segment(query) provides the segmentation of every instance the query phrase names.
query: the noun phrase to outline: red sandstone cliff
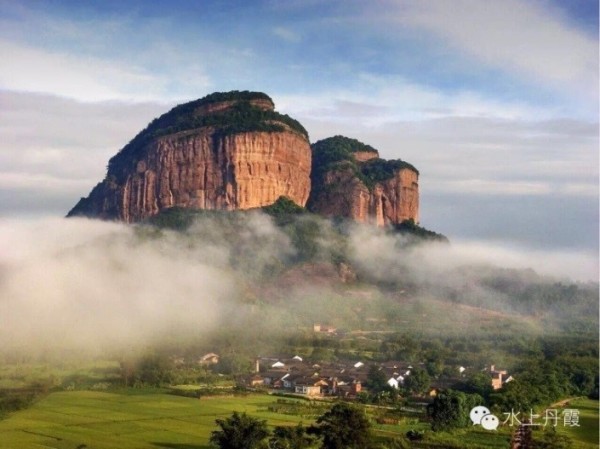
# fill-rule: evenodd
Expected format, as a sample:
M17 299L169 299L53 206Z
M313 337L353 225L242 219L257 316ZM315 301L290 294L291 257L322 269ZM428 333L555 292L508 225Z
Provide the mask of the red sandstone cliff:
M311 211L329 217L345 217L364 223L371 223L381 226L400 223L406 220L412 220L416 223L419 219L419 200L418 171L411 165L402 161L386 161L379 158L376 150L353 139L349 139L342 136L336 136L316 143L313 147L313 185L309 205Z
M292 132L275 133L253 132L231 135L215 141L210 130L200 130L160 138L148 148L146 157L137 163L136 172L130 175L120 190L121 212L119 219L128 222L135 222L153 215L163 209L175 206L208 209L238 210L254 208L272 204L281 196L286 196L301 206L307 202L310 187L310 155L306 139Z
M419 205L418 174L410 169L400 169L392 179L377 183L370 189L350 170L336 170L327 173L323 183L323 190L320 194L316 193L310 209L314 212L329 217L346 217L362 223L371 223L381 226L388 224L395 224L411 219L417 223L419 219Z
M148 133L159 134L156 138L136 137L142 144L123 150L118 161L110 165L106 179L93 190L88 198L82 199L69 214L121 220L127 222L136 222L156 214L163 209L175 206L194 208L231 210L255 208L272 204L282 195L302 206L306 204L310 190L311 153L307 136L295 129L285 120L277 121L278 115L264 117L258 111L273 111L271 99L252 99L231 117L226 115L239 103L233 100L200 104L172 120L157 119L161 128L153 132L151 123ZM243 121L245 127L240 131L226 127L239 126L235 121ZM177 132L183 122L194 127ZM208 122L209 126L192 126ZM215 126L214 122L224 122Z
M317 142L311 148L306 131L299 123L287 116L275 112L272 100L261 92L233 92L212 94L202 99L178 106L152 122L110 160L106 178L101 182L69 212L69 216L85 216L124 221L130 223L143 220L171 207L228 210L243 210L271 205L284 195L300 206L308 205L310 211L329 217L343 217L380 226L419 219L418 171L409 163L399 160L381 160L377 150L354 139L337 136Z

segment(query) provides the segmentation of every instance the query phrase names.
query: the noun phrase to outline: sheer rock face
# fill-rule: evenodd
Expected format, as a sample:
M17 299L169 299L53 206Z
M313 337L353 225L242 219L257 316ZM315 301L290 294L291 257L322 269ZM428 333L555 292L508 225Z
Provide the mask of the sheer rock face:
M319 187L313 190L311 196L310 207L313 212L329 217L346 217L362 223L370 223L381 227L390 224L397 224L411 219L418 223L419 219L419 200L418 173L410 168L402 168L395 171L393 177L384 181L376 182L371 188L367 187L351 168L327 171Z
M307 137L280 123L281 131L251 131L222 134L216 126L207 126L164 135L151 140L145 145L139 155L126 163L127 169L109 170L105 179L93 189L88 198L84 198L69 212L69 216L80 215L131 222L137 222L158 213L163 209L175 206L194 208L231 210L255 208L272 204L281 196L286 196L301 206L306 204L310 190L311 152ZM199 106L193 113L195 117L223 112L236 102L228 101ZM250 102L255 107L262 109L274 109L269 101L258 99Z
M310 189L310 155L307 141L293 132L283 133L251 132L226 136L221 139L213 139L210 131L195 132L161 138L149 148L146 158L138 162L136 172L129 176L121 190L122 212L118 218L127 222L134 222L156 214L162 209L176 206L193 208L231 210L256 208L272 204L281 196L286 196L301 206L306 203Z
M380 226L419 219L418 171L413 165L400 160L384 161L373 147L343 136L328 138L314 144L311 150L305 128L293 119L275 112L272 100L263 93L234 91L212 94L202 99L178 106L152 122L115 156L110 161L106 178L95 187L87 198L82 198L67 215L117 220L132 223L143 220L171 207L225 210L242 210L272 205L283 195L302 207L308 204L309 211L329 217L343 217Z
M416 223L419 223L419 197L418 174L413 170L404 168L397 171L394 177L390 179L377 184L372 195L377 225L381 226L388 223L400 223L406 220L412 220Z

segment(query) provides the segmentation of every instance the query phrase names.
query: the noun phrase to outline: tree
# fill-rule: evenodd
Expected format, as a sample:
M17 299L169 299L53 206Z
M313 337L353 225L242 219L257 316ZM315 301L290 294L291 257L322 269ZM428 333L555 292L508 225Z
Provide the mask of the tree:
M234 412L231 417L224 419L217 419L216 423L222 430L213 431L211 435L210 442L220 449L251 449L266 448L265 439L269 436L266 421L253 418L244 413Z
M312 447L315 442L315 438L307 433L305 428L300 423L297 427L283 426L279 426L275 428L272 436L269 441L269 449L308 449Z
M219 372L223 374L228 374L235 375L248 373L252 371L252 364L248 357L234 352L230 352L232 353L225 354L220 357L219 362L216 367Z
M477 373L470 374L462 385L458 389L467 393L473 393L478 394L484 398L488 399L490 395L494 391L492 387L490 377L488 373L480 372L475 372Z
M172 372L173 368L172 364L165 356L157 354L147 354L140 359L136 364L134 368L134 375L137 381L145 385L154 386L158 387L162 385L169 384L171 380Z
M382 391L387 390L388 385L387 381L387 377L384 371L377 366L376 365L372 365L369 370L367 377L367 387L374 393Z
M433 359L430 360L426 362L426 370L429 375L434 378L435 378L439 377L442 373L444 368L443 362L439 360Z
M364 449L370 447L372 438L371 431L371 425L363 410L353 405L346 403L337 403L332 408L317 419L317 425L310 428L309 431L321 437L322 441L321 449Z
M521 379L516 379L508 383L503 386L502 389L490 394L490 402L491 406L496 407L502 410L528 410L533 408L535 404L533 397L535 393L535 385L529 385L521 381Z
M442 431L466 426L466 420L468 418L465 414L465 398L463 393L448 391L439 393L435 398L428 410L432 420L432 429L435 431Z
M418 394L422 394L426 392L430 385L431 380L430 377L425 370L418 368L414 368L408 377L407 376L404 382L404 387L408 392Z
M470 395L460 392L451 390L447 390L440 393L436 396L432 404L428 407L428 411L432 420L432 429L435 431L449 430L454 428L467 427L470 423L469 413L472 408L483 403L483 399L478 395Z

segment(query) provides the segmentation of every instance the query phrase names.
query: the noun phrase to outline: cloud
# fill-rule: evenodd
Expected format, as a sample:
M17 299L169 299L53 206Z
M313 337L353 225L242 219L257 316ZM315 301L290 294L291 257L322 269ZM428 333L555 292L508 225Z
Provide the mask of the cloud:
M587 183L569 182L539 182L523 180L501 180L469 178L454 180L433 180L427 185L430 190L449 193L454 193L460 195L477 195L510 196L514 197L551 195L556 196L567 196L598 197L598 185L592 182Z
M313 141L337 134L347 135L376 147L384 158L400 158L411 162L421 170L423 187L430 189L497 193L502 192L536 194L592 193L598 182L598 122L561 117L547 110L543 111L519 105L499 105L495 102L480 98L475 109L473 100L463 101L472 95L450 95L412 89L413 95L404 95L406 87L386 83L369 96L342 90L314 96L274 96L280 109L299 119L307 128Z
M340 123L351 122L375 127L399 121L416 121L449 118L473 118L507 120L546 120L562 118L561 111L547 107L541 107L517 100L501 100L491 95L466 88L452 91L443 90L429 85L412 82L400 76L381 75L363 72L359 74L351 88L334 88L308 95L304 94L285 94L276 96L277 104L280 109L300 117L333 121Z
M580 183L575 182L564 185L564 193L568 195L583 196L597 197L599 193L598 185L591 183Z
M158 237L141 229L121 224L90 220L55 219L0 220L0 246L6 249L0 256L0 338L3 342L3 349L26 348L42 351L51 348L84 348L91 353L97 350L117 350L152 344L167 335L205 335L226 320L231 323L237 314L243 316L246 311L239 300L244 291L244 280L249 276L248 267L235 268L240 262L236 251L216 223L208 220L185 235L165 231ZM243 235L237 236L236 241L243 246L258 241L264 243L253 247L252 268L258 270L272 259L289 251L289 241L263 216L247 216Z
M293 43L298 43L302 40L300 35L296 32L288 28L281 26L277 26L272 29L272 33L276 36L288 42Z
M0 328L1 350L34 350L47 356L50 349L84 349L88 355L107 350L115 352L125 349L150 346L167 336L171 338L207 335L227 323L227 329L235 334L236 326L246 326L255 319L257 327L273 333L286 331L285 322L311 323L320 314L320 306L334 309L336 301L323 303L323 298L338 298L343 302L335 269L322 262L286 266L296 253L289 237L266 216L258 213L248 213L241 218L232 214L200 217L186 233L178 233L94 220L68 219L0 220ZM481 241L453 241L449 244L404 245L406 237L386 233L375 227L356 225L347 229L349 256L355 269L373 279L389 282L420 283L428 293L469 279L454 279L455 270L462 267L532 268L542 274L556 276L551 282L567 278L597 280L598 253L579 251L552 251ZM319 247L326 260L331 257L331 225L323 220L316 223L322 231ZM245 303L254 301L265 304L254 317Z
M598 198L598 119L590 120L562 117L559 112L508 104L497 108L494 100L479 109L482 114L457 116L460 110L467 111L456 95L431 92L424 95L402 96L405 87L383 82L380 90L374 89L369 97L358 89L356 93L341 89L315 96L273 96L280 109L299 119L308 130L313 141L339 134L358 139L377 148L382 158L399 158L414 164L420 171L421 221L424 226L452 236L506 240L534 246L557 247L598 248L598 220L596 215ZM386 109L373 109L371 105L380 105Z
M51 92L57 95L94 101L120 98L129 89L137 85L151 86L156 81L146 74L111 65L93 58L87 61L70 55L58 53L51 53L1 40L0 45L0 57L6 61L0 72L0 85L3 89L33 92Z
M198 60L195 46L211 48L200 35L191 41L182 37L182 30L173 17L166 15L159 17L139 17L137 9L125 8L117 13L101 6L80 5L82 8L50 8L26 3L22 5L7 5L0 17L0 53L7 61L0 70L0 89L44 93L85 101L123 100L146 101L170 101L186 98L189 92L205 91L210 83L203 60Z
M25 189L35 191L43 187L44 190L50 190L63 193L69 192L75 190L80 191L89 186L89 180L67 179L50 175L25 173L21 172L17 173L4 172L0 172L0 190L21 190Z
M150 103L132 103L114 102L84 103L54 96L0 91L0 111L3 119L0 125L0 186L0 216L16 212L21 213L29 207L31 213L50 213L64 215L82 195L86 195L93 186L103 178L108 160L154 118L169 109L169 105Z
M128 100L144 101L162 99L169 96L169 81L164 73L158 74L142 67L124 63L123 61L113 61L87 55L79 55L57 51L48 51L0 39L0 57L5 61L0 72L0 88L7 90L47 93L85 101ZM202 73L198 65L193 65L185 71L186 82L205 89L208 85L208 77Z
M438 190L447 191L463 194L471 194L518 195L546 195L552 192L552 188L547 183L522 181L514 182L506 181L502 182L490 180L478 179L461 179L463 180L449 181L438 183L434 183L431 187Z
M599 243L599 227L598 192L594 195L514 195L483 193L458 194L452 191L434 190L427 189L425 182L421 182L421 204L420 217L422 225L447 235L452 241L456 239L469 240L477 239L499 242L509 242L511 246L520 246L528 248L571 250L597 252Z
M383 158L400 158L411 162L421 171L422 219L425 226L455 235L466 236L466 230L471 230L474 237L492 237L491 229L499 239L504 235L539 242L539 233L534 230L541 224L530 212L538 210L537 215L561 221L564 227L572 227L570 215L588 216L571 208L569 214L555 218L549 215L550 199L571 198L572 203L589 210L598 193L598 124L585 121L552 117L548 120L500 119L493 117L449 117L383 122L379 119L400 114L397 109L412 106L399 102L400 95L390 95L391 101L384 99L389 90L383 89L381 94L371 98L340 90L327 95L273 96L279 110L299 119L309 130L312 141L338 134L356 138L379 149ZM84 103L54 96L0 91L0 102L3 119L0 125L0 215L51 214L62 216L104 176L107 161L154 118L167 111L172 104L110 102ZM487 217L472 212L481 209L480 198L485 196L496 203L501 196L511 201L510 214L530 218L531 224L520 218L519 231L495 226ZM544 238L545 244L596 242L589 228L575 236L561 231L559 236ZM442 217L437 211L439 194L456 206ZM486 212L497 221L501 210L491 209ZM526 196L537 198L538 204L525 201ZM462 221L468 215L474 221L467 226ZM573 200L587 197L585 202Z
M598 262L598 254L590 251L546 250L520 247L506 244L502 245L481 241L467 241L454 241L450 250L446 255L446 259L439 257L443 255L443 248L437 247L427 254L428 263L432 264L438 261L451 259L455 265L463 263L487 264L518 269L534 268L539 273L552 276L558 279L573 279L585 282L596 281L599 267Z
M356 227L350 235L350 243L353 265L367 271L376 279L387 281L395 279L405 281L428 282L434 284L448 282L444 278L458 268L465 267L486 267L491 266L507 269L532 269L543 276L550 276L555 280L565 280L572 279L585 282L597 280L598 266L598 253L593 251L547 250L514 245L499 242L453 239L450 244L436 243L428 243L407 248L403 244L403 236L386 234L364 227ZM399 257L400 250L404 254Z
M554 86L567 87L570 91L597 98L598 86L598 39L575 28L550 8L545 8L543 2L528 2L521 0L489 1L458 0L450 2L428 0L403 2L388 1L389 6L396 8L395 20L402 24L425 30L435 35L446 44L466 53L485 64L528 77L532 83L541 82Z

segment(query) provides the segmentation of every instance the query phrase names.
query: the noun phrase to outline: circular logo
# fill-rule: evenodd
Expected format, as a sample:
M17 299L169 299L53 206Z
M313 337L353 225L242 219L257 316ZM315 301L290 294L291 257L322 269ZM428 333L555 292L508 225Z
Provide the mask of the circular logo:
M489 430L495 430L498 428L499 424L499 420L496 416L489 414L484 416L481 420L481 425L484 429Z
M482 418L486 415L490 415L490 411L487 407L483 406L475 406L470 412L470 418L474 425L481 424L481 422Z

